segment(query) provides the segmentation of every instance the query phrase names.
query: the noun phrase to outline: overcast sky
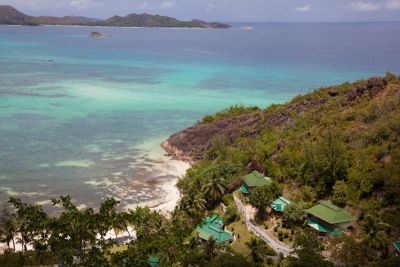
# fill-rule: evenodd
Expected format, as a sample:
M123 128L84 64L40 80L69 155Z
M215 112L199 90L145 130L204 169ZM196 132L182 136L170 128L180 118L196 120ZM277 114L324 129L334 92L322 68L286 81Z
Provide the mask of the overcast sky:
M145 13L166 15L176 17L180 19L188 19L197 18L207 20L230 21L257 21L280 22L336 22L359 21L400 21L400 0L274 0L0 0L0 4L12 5L24 13L32 15L77 15L100 18L105 18L116 14L121 15L132 13Z

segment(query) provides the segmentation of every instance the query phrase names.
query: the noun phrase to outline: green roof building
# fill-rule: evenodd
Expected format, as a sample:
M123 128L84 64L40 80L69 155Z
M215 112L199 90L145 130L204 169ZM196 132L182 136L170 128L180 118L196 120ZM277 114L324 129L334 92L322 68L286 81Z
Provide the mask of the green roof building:
M224 224L222 220L219 216L214 214L206 219L198 226L197 226L196 230L199 239L207 241L211 238L212 238L216 241L217 245L228 245L233 239L233 234L230 232L224 230Z
M278 212L283 212L286 206L292 203L291 202L291 201L282 196L280 196L280 197L274 200L271 206L272 209Z
M308 225L320 232L335 235L341 234L344 231L341 229L347 229L352 221L356 221L357 217L354 216L345 210L340 208L328 201L322 201L317 205L312 207L305 211L312 216L308 220Z
M160 262L160 259L158 257L150 256L148 259L148 264L153 267L159 266Z
M253 171L253 172L243 177L242 178L244 182L240 189L242 193L248 194L252 188L261 187L261 186L270 185L272 182L273 181L269 178L264 176L264 175L257 171Z

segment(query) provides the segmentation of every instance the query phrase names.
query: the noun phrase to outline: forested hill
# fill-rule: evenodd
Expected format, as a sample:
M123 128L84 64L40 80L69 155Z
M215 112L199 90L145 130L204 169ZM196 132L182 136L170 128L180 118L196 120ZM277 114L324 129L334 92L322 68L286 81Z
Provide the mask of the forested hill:
M293 193L312 186L318 199L327 198L342 206L348 205L362 219L364 215L370 212L378 213L382 219L397 229L396 236L400 227L400 77L390 73L384 77L375 77L361 81L323 88L295 98L287 104L270 106L264 110L238 106L229 108L212 116L206 116L203 120L192 127L171 136L163 145L172 155L179 158L210 165L220 165L232 173L245 173L247 166L255 166L269 176L289 185Z
M50 16L43 16L35 17L26 15L10 6L4 5L0 5L0 24L11 25L71 25L94 26L126 27L168 27L191 28L229 28L230 26L226 24L215 22L209 23L201 20L181 21L171 17L157 15L141 14L130 14L124 17L116 16L103 20L83 17L73 16L58 17Z

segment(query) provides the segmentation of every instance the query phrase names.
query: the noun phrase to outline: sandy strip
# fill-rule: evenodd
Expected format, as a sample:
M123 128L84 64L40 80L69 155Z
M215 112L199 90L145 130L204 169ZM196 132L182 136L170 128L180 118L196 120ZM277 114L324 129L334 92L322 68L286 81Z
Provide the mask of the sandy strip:
M147 156L156 163L150 167L150 171L161 177L167 176L172 178L164 178L157 180L161 183L157 186L163 193L159 199L132 205L126 205L123 209L133 209L138 206L147 206L152 210L159 211L166 215L173 211L177 205L181 197L180 193L176 185L177 182L180 177L184 176L187 170L191 165L187 162L181 161L166 155L166 152L160 144L162 140L156 139L151 139L138 146L138 148L148 152Z
M190 164L185 162L171 159L167 159L167 164L169 171L173 173L176 178L170 180L162 184L162 190L166 192L166 196L164 198L166 201L152 208L154 210L160 211L164 213L172 212L177 205L181 197L180 192L176 186L177 180L178 182L178 177L185 175L187 169L190 168Z

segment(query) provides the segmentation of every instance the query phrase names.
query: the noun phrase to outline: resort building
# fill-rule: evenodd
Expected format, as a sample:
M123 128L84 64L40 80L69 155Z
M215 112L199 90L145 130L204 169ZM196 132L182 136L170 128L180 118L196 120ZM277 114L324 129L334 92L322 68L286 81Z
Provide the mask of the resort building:
M240 188L240 189L243 194L248 194L251 190L261 186L270 185L273 181L269 178L264 176L264 175L257 171L254 171L249 174L243 177L242 176L243 182L244 182Z
M350 226L351 222L356 221L357 217L354 216L345 210L340 208L328 201L319 201L321 203L306 210L306 211L310 216L308 219L308 225L313 228L317 230L318 232L333 235L339 235Z
M291 202L291 201L282 196L280 196L280 197L274 200L271 206L272 210L276 211L277 212L283 212L286 206L292 203Z
M203 241L207 241L212 238L215 240L217 245L229 245L233 240L233 235L231 232L224 230L224 224L222 220L218 215L214 214L206 219L198 226L197 226L196 230L198 238L199 239Z

